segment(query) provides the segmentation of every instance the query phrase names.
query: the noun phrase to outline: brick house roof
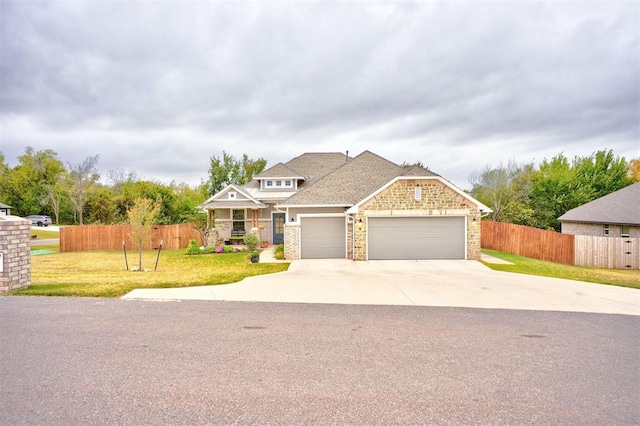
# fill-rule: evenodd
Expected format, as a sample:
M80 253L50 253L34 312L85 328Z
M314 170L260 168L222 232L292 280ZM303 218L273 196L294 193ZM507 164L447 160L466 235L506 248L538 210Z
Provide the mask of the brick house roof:
M561 222L576 222L613 224L640 225L640 181L607 195L570 210L557 219Z

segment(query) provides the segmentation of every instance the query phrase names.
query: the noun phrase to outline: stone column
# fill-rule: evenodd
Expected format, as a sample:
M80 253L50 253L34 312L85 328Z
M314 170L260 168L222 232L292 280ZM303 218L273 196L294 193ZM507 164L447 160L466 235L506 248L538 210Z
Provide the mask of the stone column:
M31 281L30 246L30 239L31 221L15 216L0 216L0 293L8 292L12 290L29 286Z

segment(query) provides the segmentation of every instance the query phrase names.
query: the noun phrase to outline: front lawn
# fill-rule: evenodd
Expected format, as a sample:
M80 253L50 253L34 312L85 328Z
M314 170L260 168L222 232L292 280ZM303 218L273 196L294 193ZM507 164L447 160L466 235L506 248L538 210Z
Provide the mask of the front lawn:
M494 264L482 261L485 265L494 270L509 272L560 278L618 286L640 289L640 270L601 269L590 267L574 266L533 259L496 251L483 249L482 252L487 254L513 263L513 265Z
M17 290L11 293L17 295L107 297L119 297L136 288L159 288L222 284L241 281L244 277L284 271L290 266L286 263L263 263L251 264L247 259L247 253L234 253L195 255L188 256L183 249L162 251L157 271L153 273L157 251L144 252L142 266L153 272L137 272L126 271L124 255L119 251L103 251L60 253L36 256L31 256L32 282L28 288ZM137 252L128 252L129 268L137 264Z
M52 231L44 229L38 229L32 228L31 231L30 235L33 236L31 237L36 236L36 238L40 240L47 239L57 239L60 237L60 233L56 231Z

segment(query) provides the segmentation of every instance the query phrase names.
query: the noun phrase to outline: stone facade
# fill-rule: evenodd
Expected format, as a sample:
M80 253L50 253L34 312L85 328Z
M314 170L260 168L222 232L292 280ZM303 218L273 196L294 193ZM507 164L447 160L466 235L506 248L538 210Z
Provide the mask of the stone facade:
M2 293L29 286L31 281L30 246L30 238L31 222L22 218L11 216L0 216L0 293Z
M604 235L604 224L593 223L563 222L561 222L561 232L565 234L595 236L601 237L605 236L616 237L621 237L621 225L617 224L609 224L609 235ZM629 238L640 238L640 226L629 226Z
M355 231L353 244L350 240L348 245L354 247L354 260L366 260L367 247L366 224L367 217L381 216L467 216L467 259L476 260L480 258L481 240L480 212L475 204L438 180L430 179L410 179L408 180L399 180L360 206L359 213L354 216ZM421 199L417 201L415 197L416 186L421 188Z

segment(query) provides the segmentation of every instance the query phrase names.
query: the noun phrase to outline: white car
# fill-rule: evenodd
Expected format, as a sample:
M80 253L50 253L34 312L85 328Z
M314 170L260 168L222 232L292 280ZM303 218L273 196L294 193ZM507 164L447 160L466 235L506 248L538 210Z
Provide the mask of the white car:
M48 226L52 224L52 220L49 216L43 215L31 215L26 217L26 219L31 220L32 224L32 225L43 226Z

